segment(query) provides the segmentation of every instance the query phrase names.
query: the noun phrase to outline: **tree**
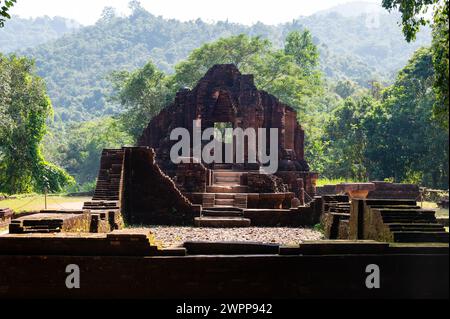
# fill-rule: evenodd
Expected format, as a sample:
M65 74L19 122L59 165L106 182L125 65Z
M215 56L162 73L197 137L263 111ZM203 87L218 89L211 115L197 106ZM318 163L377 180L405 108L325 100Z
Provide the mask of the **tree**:
M327 177L352 179L362 181L369 179L369 166L368 159L366 155L367 146L371 141L371 137L367 132L365 125L365 121L369 114L374 112L379 106L378 102L370 96L364 96L361 98L347 98L332 112L332 116L326 127L326 137L329 147L327 156L333 160L329 162L325 170Z
M41 142L46 132L46 121L52 114L52 106L45 90L45 86L41 78L34 74L34 62L26 58L19 58L14 56L6 57L0 54L0 137L0 191L7 193L21 193L34 191L41 192L45 190L53 192L59 191L65 186L72 183L73 179L66 172L54 165L45 161L41 148Z
M16 3L16 0L0 0L0 28L3 27L6 20L11 18L10 14L8 12L11 7Z
M319 73L305 74L304 70L295 62L295 56L286 54L284 50L274 49L270 41L256 37L251 37L241 34L241 35L222 38L214 42L206 44L193 51L185 61L181 62L175 67L176 73L170 80L172 89L176 91L181 87L193 87L209 68L216 64L224 64L229 63L234 64L244 73L253 74L256 86L276 96L283 102L292 106L303 116L308 108L307 98L321 93L321 78ZM299 50L298 55L302 54Z
M433 63L435 70L435 75L434 90L437 97L433 107L435 120L442 126L448 129L449 105L449 92L448 90L449 82L449 0L382 0L383 7L389 10L398 9L402 16L403 32L407 41L409 42L415 39L416 35L420 27L431 23L424 15L430 8L434 8L432 49L433 59Z
M430 8L440 2L440 0L382 0L382 6L386 9L390 11L398 9L401 14L402 18L402 28L405 38L409 42L415 39L416 35L422 25L423 26L429 24L430 21L424 16ZM448 1L446 1L446 2L448 7Z
M121 71L113 73L111 79L115 88L115 93L112 100L119 102L125 109L120 118L126 130L136 141L152 117L158 114L161 109L168 104L173 96L168 88L166 75L155 68L152 62L148 62L144 67L133 72Z
M294 57L295 61L302 69L307 75L312 74L314 70L318 67L319 63L319 53L317 47L313 42L312 36L309 30L304 30L302 33L295 31L289 33L286 39L285 48L285 53Z
M348 80L342 80L337 82L335 89L335 91L341 98L345 99L349 97L355 93L358 89L358 88L357 84L352 81Z
M104 148L116 148L133 144L133 139L125 131L120 120L108 117L81 123L74 123L70 126L65 135L65 139L57 141L57 150L61 156L58 160L64 167L76 180L78 184L76 190L83 190L85 184L90 188L97 177L100 161L101 153Z
M131 73L124 71L114 73L113 78L116 93L114 99L122 104L126 111L122 117L124 125L136 140L151 118L172 101L179 89L185 87L193 88L203 75L215 64L235 64L242 73L254 74L255 86L276 96L283 102L295 108L302 123L306 123L306 129L310 129L309 120L314 120L317 116L310 116L306 114L313 114L317 108L316 103L313 98L322 95L321 78L319 73L305 74L303 69L295 62L294 56L285 54L285 50L278 50L273 48L270 42L259 37L249 37L245 35L239 35L226 38L222 38L214 42L205 44L191 53L186 60L179 63L175 66L176 73L171 76L166 76L155 68L152 62L147 63L143 68Z
M376 112L371 113L365 121L365 128L371 139L365 154L370 160L370 167L371 177L381 178L392 177L398 182L420 178L422 184L429 186L444 188L448 188L448 164L449 156L448 133L432 121L432 106L435 102L436 97L432 89L435 76L430 49L421 47L413 56L406 67L400 71L394 84L383 92L382 107Z
M113 7L108 6L104 8L101 14L101 17L99 21L106 23L112 22L110 21L115 18L117 14L116 13L116 9Z
M215 64L235 64L241 71L246 72L252 69L258 58L264 59L271 50L271 44L268 40L264 40L259 37L251 37L241 34L241 35L222 38L214 42L204 44L199 48L192 51L186 60L181 62L175 66L176 73L172 81L175 91L181 87L193 87L202 76Z
M448 0L447 4L440 7L435 13L432 35L433 33L432 48L433 65L435 72L435 81L433 87L436 94L436 101L434 105L434 118L444 127L449 128L449 66L449 11Z
M322 157L330 159L325 162L324 171L327 177L338 178L342 177L360 180L383 180L388 178L398 182L416 182L426 186L444 188L448 188L448 163L449 157L448 134L432 120L432 106L436 98L432 88L435 76L432 61L432 55L429 48L421 48L413 55L408 64L400 71L394 84L380 92L380 98L373 97L369 90L363 97L356 95L348 98L331 113L331 118L327 123L323 144L328 146Z

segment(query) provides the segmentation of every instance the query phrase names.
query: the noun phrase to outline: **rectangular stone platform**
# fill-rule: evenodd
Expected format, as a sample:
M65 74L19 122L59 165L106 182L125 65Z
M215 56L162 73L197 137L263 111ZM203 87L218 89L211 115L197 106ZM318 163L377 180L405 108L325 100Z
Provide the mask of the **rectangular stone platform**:
M41 212L13 219L9 225L9 233L47 233L69 231L88 232L90 225L90 217L86 212L77 210L70 211L70 210L63 211L43 210Z

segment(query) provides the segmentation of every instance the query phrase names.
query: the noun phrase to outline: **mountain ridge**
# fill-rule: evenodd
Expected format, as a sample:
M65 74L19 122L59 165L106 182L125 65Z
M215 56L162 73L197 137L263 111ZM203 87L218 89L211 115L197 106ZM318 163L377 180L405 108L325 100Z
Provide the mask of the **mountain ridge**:
M333 11L300 18L291 22L275 26L259 23L249 26L221 21L211 24L198 20L186 22L158 17L141 8L128 17L113 16L101 19L94 25L79 28L49 42L17 52L35 58L38 72L46 80L48 91L59 116L64 121L70 120L81 121L101 116L115 114L121 110L106 100L112 89L107 79L110 72L123 69L132 70L142 66L150 59L163 71L171 73L175 64L185 58L194 49L207 42L215 41L219 38L244 33L251 36L261 36L270 40L277 47L283 47L286 35L291 31L309 29L320 51L322 69L326 77L333 80L350 79L365 87L370 79L376 79L389 83L397 71L404 66L411 55L417 48L430 43L430 32L426 28L419 34L416 42L409 44L404 40L395 16L386 12L379 15L379 20L376 26L359 17L345 17Z

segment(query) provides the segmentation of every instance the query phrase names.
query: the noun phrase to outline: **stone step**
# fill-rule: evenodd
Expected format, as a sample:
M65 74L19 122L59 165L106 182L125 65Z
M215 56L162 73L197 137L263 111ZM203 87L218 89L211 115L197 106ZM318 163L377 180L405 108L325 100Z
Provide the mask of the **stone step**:
M426 218L422 218L398 217L383 217L383 221L385 224L402 223L436 223L436 219Z
M410 231L419 232L445 232L445 228L441 227L432 228L428 228L419 226L415 226L412 223L410 227L390 227L390 231L395 232L406 232Z
M249 227L251 223L250 219L237 217L196 217L194 220L195 226L200 227L226 228Z
M231 186L226 185L222 185L214 184L214 185L206 187L206 192L209 193L245 193L249 190L247 186L237 185L229 185Z
M370 207L373 209L421 209L421 207L417 205L371 205Z
M435 212L431 210L413 209L390 209L386 210L384 209L380 209L380 213L387 216L390 215L396 216L399 215L407 216L422 215L430 215L434 216Z
M202 216L209 217L243 217L244 215L242 211L235 211L227 210L221 211L206 209L207 210L202 210Z
M235 199L235 195L232 193L216 193L215 195L215 199L230 199L234 200Z
M215 205L224 206L234 206L235 200L234 202L234 198L232 199L219 199L216 197L215 201Z
M214 182L217 183L232 183L240 184L240 177L230 176L214 176Z
M393 223L391 224L387 224L389 227L391 231L411 230L414 229L422 230L427 231L445 231L444 227L442 225L433 223Z
M225 169L227 170L232 169L232 164L222 163L214 163L213 166L215 170L221 169Z
M243 212L243 210L239 208L235 207L211 207L213 208L208 208L208 210L213 211L230 211Z
M228 176L239 177L243 174L242 172L238 172L230 170L214 170L213 172L214 176Z
M449 233L445 232L429 232L405 231L400 232L393 232L394 240L396 242L434 242L449 243Z

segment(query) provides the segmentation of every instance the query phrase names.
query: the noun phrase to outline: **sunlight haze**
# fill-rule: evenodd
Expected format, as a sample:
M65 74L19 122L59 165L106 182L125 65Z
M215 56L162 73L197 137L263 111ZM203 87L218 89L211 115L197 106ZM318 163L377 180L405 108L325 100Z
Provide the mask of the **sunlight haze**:
M215 0L193 0L189 1L179 0L140 0L141 5L152 14L169 19L177 19L183 21L194 20L200 18L207 22L212 22L224 20L250 25L259 21L268 24L276 24L290 21L300 16L307 16L319 11L350 2L349 0L280 0L276 1L236 0L219 1ZM104 7L109 6L116 8L118 14L125 15L129 13L128 4L130 0L39 0L18 0L16 5L11 9L11 13L25 18L43 16L60 16L73 19L84 25L94 24L100 16ZM364 0L368 2L379 5L382 0Z

